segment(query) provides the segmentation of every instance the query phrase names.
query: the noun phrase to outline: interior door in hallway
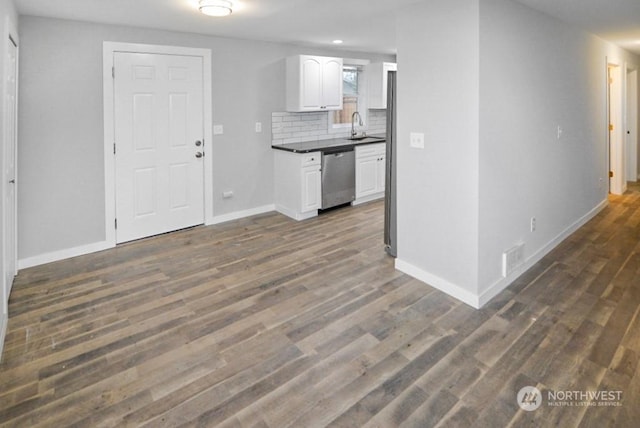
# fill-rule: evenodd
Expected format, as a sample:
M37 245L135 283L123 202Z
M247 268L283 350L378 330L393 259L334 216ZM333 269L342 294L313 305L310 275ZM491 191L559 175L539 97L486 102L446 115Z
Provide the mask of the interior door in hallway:
M626 178L624 152L624 147L622 133L622 104L623 100L622 91L622 81L620 72L621 66L610 64L608 66L608 106L609 128L609 190L611 194L622 195L626 189Z
M203 62L201 57L140 53L116 52L114 56L115 143L114 148L116 174L116 241L119 243L180 229L204 223L203 108Z
M18 65L17 58L18 51L17 44L10 36L7 41L7 50L5 78L5 96L4 125L5 131L3 149L4 196L3 207L3 217L4 291L4 299L5 310L17 268L17 247L16 243L17 237L16 211L17 203L16 180L17 126L17 69Z

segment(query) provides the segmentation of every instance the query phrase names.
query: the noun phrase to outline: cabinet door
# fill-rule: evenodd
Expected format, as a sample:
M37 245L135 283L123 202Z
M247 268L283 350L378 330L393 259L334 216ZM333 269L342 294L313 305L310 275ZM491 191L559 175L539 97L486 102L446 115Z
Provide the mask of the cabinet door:
M336 58L326 58L323 65L322 74L322 107L328 110L341 110L343 107L343 85L342 70L343 66L342 59Z
M388 71L396 71L397 67L396 63L388 63L373 63L367 66L367 70L369 82L369 108L378 109L386 109L387 105L387 89Z
M301 95L301 109L306 110L319 110L323 104L323 65L318 57L310 57L306 56L301 58Z
M356 199L376 193L378 161L379 155L357 159L356 164Z
M382 192L385 190L386 170L386 166L385 155L380 155L376 157L377 161L376 188L376 192Z
M388 72L391 71L397 71L397 65L394 63L383 63L382 76L382 85L381 92L380 107L386 109L387 105L387 94Z
M305 212L320 209L321 205L321 176L320 169L317 165L312 167L307 167L302 169L302 197L301 212Z

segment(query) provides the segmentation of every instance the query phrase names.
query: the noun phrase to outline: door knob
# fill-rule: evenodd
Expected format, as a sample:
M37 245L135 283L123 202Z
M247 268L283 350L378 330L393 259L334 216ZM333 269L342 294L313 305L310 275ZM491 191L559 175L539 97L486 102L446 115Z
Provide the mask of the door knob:
M196 152L195 157L197 158L201 158L203 157L203 153L201 152Z
M15 179L12 179L8 182L11 184L15 184Z
M202 145L202 141L201 140L197 140L195 143L195 145L199 147L200 146Z

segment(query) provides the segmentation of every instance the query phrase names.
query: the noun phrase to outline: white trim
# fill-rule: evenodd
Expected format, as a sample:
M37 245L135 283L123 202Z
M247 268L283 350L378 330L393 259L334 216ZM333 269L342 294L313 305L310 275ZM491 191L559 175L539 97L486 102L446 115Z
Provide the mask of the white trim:
M106 250L115 247L107 240L104 241L52 252L19 260L18 265L20 269L25 269L31 267L79 256ZM268 212L275 211L275 205L266 205L264 206L242 211L239 211L214 217L212 222L207 222L206 226L222 223L228 221L244 218Z
M24 269L57 261L74 257L88 254L108 249L113 247L109 241L103 241L85 245L43 254L18 260L18 265L19 269Z
M359 198L355 200L350 204L354 206L381 199L385 196L384 192L380 193L378 193Z
M213 225L248 217L265 213L275 211L275 205L271 204L246 210L234 212L213 217L210 222L207 222L207 225Z
M626 164L625 153L626 139L623 131L624 125L623 116L624 118L626 107L626 74L623 75L625 63L617 59L606 57L607 64L606 87L607 92L606 109L606 126L608 150L608 167L607 172L612 171L614 176L609 179L609 192L616 195L622 195L626 190L626 174L624 171ZM609 69L613 69L613 73L614 89L609 81ZM609 127L610 124L614 126L614 130L610 132ZM612 132L615 135L612 144L611 137Z
M116 235L114 225L114 220L116 216L115 197L115 160L113 155L114 133L114 88L112 74L114 52L128 52L192 56L201 57L203 61L203 124L204 144L203 149L210 154L213 153L212 112L212 97L211 50L209 49L111 42L104 41L103 46L103 80L104 114L104 162L105 184L105 241L113 248L116 244ZM204 169L204 203L205 207L204 218L205 224L213 224L214 217L213 208L213 156L205 156Z
M5 339L6 331L8 323L8 315L6 314L0 314L0 363L2 362L3 358L3 347Z
M298 221L306 220L310 218L317 217L318 215L318 210L314 210L305 212L304 213L300 213L292 209L291 209L279 204L275 204L275 210L280 213L288 217Z
M531 256L508 276L497 281L481 294L477 295L461 287L446 280L421 269L399 258L395 260L395 268L463 302L477 309L482 307L498 294L505 289L521 275L537 263L547 254L573 233L592 219L605 208L608 206L608 200L605 199L586 214L580 218Z
M5 336L8 323L8 305L9 295L5 295L5 290L11 290L12 284L7 287L7 269L4 263L5 259L7 243L5 238L7 235L6 231L5 212L0 213L0 229L3 233L3 238L1 244L2 250L2 264L0 284L2 288L0 295L3 300L0 304L0 361L2 361L2 355ZM15 131L17 140L18 126L18 108L19 98L17 95L19 91L19 56L20 45L18 29L15 23L8 14L5 19L5 25L3 34L5 47L8 50L10 38L16 44L16 95L15 106L16 108L14 121ZM16 180L18 175L17 150L17 141L6 142L6 123L4 123L6 116L3 109L3 117L0 118L3 122L0 149L4 154L6 144L16 144L14 172ZM2 103L6 106L7 83L6 68L6 54L9 52L5 52L5 57L0 58L0 62L3 66L0 72L3 82L0 86ZM19 270L17 245L18 237L18 229L17 200L16 201L14 212L15 224L13 249L15 273ZM6 197L5 191L8 183L4 183L1 187L0 192L0 196L3 202L3 210ZM0 170L0 175L5 178L4 163L4 158ZM13 185L15 194L17 199L18 191L18 181Z
M395 268L451 296L476 309L480 309L478 296L461 287L435 275L423 270L404 260L397 258L395 261Z
M358 131L363 131L368 132L369 128L368 101L368 77L366 71L366 66L370 64L370 60L350 58L343 58L343 69L346 67L358 67L358 92L357 96L358 100L358 112L360 113L363 124L363 126L357 126ZM335 124L333 122L333 112L329 111L327 119L328 129L328 134L332 135L343 134L351 131L351 123Z
M599 213L608 206L609 202L606 198L594 208L587 213L572 224L544 246L528 258L526 259L524 263L513 271L508 277L499 279L485 291L479 295L479 301L481 307L488 302L500 292L507 288L512 282L538 262L547 254L581 227L596 216Z

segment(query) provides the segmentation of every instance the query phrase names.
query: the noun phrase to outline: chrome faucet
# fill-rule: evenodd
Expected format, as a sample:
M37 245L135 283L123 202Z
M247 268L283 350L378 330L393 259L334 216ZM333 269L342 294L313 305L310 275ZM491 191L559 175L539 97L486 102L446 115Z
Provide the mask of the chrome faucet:
M362 118L359 112L357 111L356 111L352 114L351 125L352 125L351 130L351 136L354 137L358 134L357 133L355 130L355 121L356 115L359 119L359 126L363 126L363 123Z

